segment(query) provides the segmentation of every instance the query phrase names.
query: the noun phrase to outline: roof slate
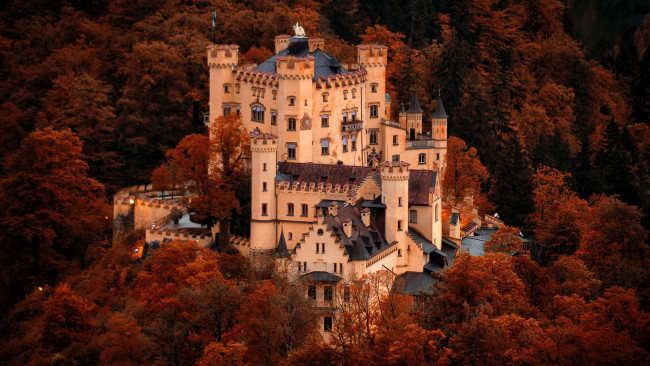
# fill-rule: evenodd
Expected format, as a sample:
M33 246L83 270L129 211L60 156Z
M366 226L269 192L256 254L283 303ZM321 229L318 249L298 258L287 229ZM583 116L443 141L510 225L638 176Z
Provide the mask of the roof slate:
M307 47L291 55L288 48L282 51L256 66L253 70L255 71L275 73L277 72L277 61L278 57L285 57L289 56L302 57L312 56L314 59L314 78L325 77L346 74L350 73L338 61L328 54L317 48L314 52L309 52L309 48Z

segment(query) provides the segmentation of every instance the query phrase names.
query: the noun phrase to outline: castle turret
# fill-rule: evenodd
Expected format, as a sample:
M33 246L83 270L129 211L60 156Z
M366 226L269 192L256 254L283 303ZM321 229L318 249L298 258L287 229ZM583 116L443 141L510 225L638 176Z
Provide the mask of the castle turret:
M408 109L406 112L406 128L409 140L416 140L422 132L422 110L419 103L415 89L414 90L412 100Z
M210 72L210 78L209 82L210 90L209 106L210 122L214 121L217 117L235 112L234 87L234 74L231 70L238 66L238 52L239 46L235 45L209 45L207 48L207 61Z
M362 113L363 119L367 121L366 128L378 128L381 118L389 118L386 114L386 88L385 81L386 77L387 57L388 50L386 46L374 44L375 45L361 45L357 46L358 52L358 61L359 67L367 72L366 79L370 81L364 90L364 112Z
M252 172L251 185L252 189L251 202L251 237L250 246L252 251L265 251L274 250L276 246L277 234L276 230L277 206L275 191L276 187L275 180L277 165L277 160L276 155L278 147L278 137L270 134L255 134L251 136L251 168Z
M382 192L382 201L386 207L385 236L388 243L397 242L398 248L398 253L396 273L400 273L405 270L408 265L408 255L406 237L406 232L408 229L408 197L409 163L405 162L386 162L380 164L381 170Z
M442 174L446 165L447 135L447 125L448 117L445 111L439 91L439 96L436 107L432 116L432 136L434 140L434 151L436 155L436 164L439 168L440 173Z

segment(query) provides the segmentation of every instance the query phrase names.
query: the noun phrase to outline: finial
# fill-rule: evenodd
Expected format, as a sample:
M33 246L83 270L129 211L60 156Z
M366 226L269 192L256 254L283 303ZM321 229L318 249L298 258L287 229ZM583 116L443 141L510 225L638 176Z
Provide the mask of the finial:
M296 37L306 37L306 35L303 27L299 26L299 25L298 21L293 27L295 34Z

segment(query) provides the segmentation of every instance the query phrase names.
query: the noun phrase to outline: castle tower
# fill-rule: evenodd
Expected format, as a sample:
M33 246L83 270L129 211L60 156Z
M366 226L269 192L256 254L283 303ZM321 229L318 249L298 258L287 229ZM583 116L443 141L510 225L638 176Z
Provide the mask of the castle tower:
M210 73L209 85L210 91L209 104L210 122L214 121L217 117L235 112L235 105L234 74L231 70L238 65L238 52L239 46L235 45L209 45L207 48L207 61Z
M396 241L398 246L398 255L395 272L399 274L407 269L408 263L408 250L406 240L406 232L408 229L408 197L409 163L405 162L386 162L380 164L381 170L382 192L382 201L386 207L385 237L389 244Z
M276 246L277 230L276 225L276 211L275 180L277 165L277 160L276 155L278 148L278 137L270 134L257 134L251 136L251 165L252 173L251 186L252 190L251 199L251 239L250 243L251 251L267 251L274 250Z
M414 90L412 100L408 109L406 112L406 125L407 135L409 140L416 140L422 132L422 110L419 104L415 89Z
M361 45L357 46L358 52L358 63L360 68L364 69L367 73L366 80L370 81L364 88L364 102L365 106L360 119L367 121L365 128L379 128L381 118L389 118L386 114L386 84L385 86L388 47L375 44L373 45Z
M434 140L434 151L436 155L436 163L438 166L441 173L444 172L444 168L446 164L447 137L448 117L445 111L439 91L439 96L436 107L432 115L432 136Z

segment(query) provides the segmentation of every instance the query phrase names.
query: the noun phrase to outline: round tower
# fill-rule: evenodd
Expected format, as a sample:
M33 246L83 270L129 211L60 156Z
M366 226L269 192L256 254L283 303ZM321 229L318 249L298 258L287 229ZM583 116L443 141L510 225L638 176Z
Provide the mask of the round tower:
M385 236L388 243L397 242L398 248L397 269L404 268L408 265L408 250L406 240L406 232L408 229L408 183L410 174L409 169L410 164L406 162L386 162L380 164L381 171L382 191L382 201L386 207L385 216Z
M252 172L251 183L251 238L250 243L251 251L269 251L275 249L277 243L276 220L276 208L275 181L277 165L277 160L276 155L278 147L278 137L270 134L253 134L251 137L251 168Z
M434 151L436 158L436 163L441 173L444 172L444 168L446 165L446 159L448 124L448 117L445 111L440 94L440 92L436 107L432 115L432 136L434 140Z

